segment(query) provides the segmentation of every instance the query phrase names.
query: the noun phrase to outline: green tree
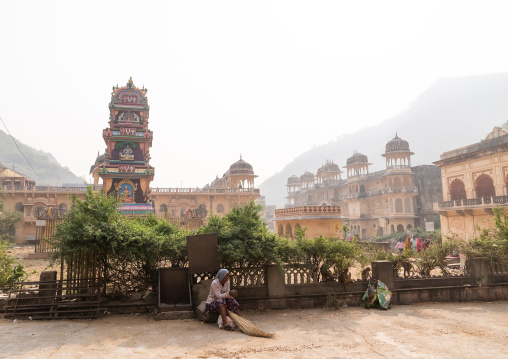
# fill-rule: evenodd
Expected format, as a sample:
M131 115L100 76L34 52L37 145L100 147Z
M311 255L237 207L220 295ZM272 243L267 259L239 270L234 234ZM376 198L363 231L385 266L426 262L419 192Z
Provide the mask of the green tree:
M263 265L273 263L280 265L288 256L288 251L289 247L288 240L279 237L269 232L265 222L261 220L260 215L262 207L252 202L247 204L233 208L229 213L222 217L215 215L210 216L208 225L201 228L198 233L202 234L207 233L217 233L219 246L219 252L221 265L228 267L233 267L237 266L242 267Z

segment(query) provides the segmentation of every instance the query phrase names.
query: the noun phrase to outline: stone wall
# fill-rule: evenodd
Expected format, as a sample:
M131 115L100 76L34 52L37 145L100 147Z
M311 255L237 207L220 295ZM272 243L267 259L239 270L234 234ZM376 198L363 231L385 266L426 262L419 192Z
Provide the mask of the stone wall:
M442 189L441 169L439 167L432 165L422 165L411 168L415 175L415 184L420 195L416 197L416 214L418 218L415 224L417 227L424 226L424 217L430 222L433 217L437 217L438 215L433 208L433 204L443 200Z
M466 275L435 277L395 278L392 262L388 261L378 261L371 263L372 275L386 284L393 294L392 304L410 304L424 302L484 301L501 300L508 300L508 271L504 273L491 273L487 261L480 258L472 260L470 273ZM300 266L296 272L294 268L283 271L274 266L267 266L265 274L266 287L259 287L253 290L240 285L235 287L238 291L238 299L243 309L274 309L323 307L330 294L350 306L358 306L368 284L358 280L344 285L334 281L318 282L308 266ZM202 288L204 293L208 294L209 285Z

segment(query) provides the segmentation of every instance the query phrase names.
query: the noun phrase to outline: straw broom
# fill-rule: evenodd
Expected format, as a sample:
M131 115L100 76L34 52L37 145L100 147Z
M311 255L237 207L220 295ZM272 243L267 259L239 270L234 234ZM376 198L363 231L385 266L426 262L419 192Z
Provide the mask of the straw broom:
M270 338L274 336L274 333L267 333L263 331L256 326L251 322L244 318L230 311L227 313L234 322L241 330L243 332L248 335L253 336L261 337Z

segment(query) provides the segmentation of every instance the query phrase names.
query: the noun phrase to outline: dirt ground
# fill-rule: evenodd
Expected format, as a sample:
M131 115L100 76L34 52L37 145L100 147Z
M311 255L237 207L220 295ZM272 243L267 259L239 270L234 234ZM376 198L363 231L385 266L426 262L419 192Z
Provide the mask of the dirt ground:
M35 252L33 245L16 245L8 250L8 254L15 259L15 264L21 264L24 266L24 270L28 273L28 277L25 281L40 281L40 272L48 270L56 270L59 274L60 269L58 264L51 266L51 262L50 259L29 259L29 254Z
M338 310L318 309L263 311L247 311L242 314L265 331L276 333L272 339L249 337L240 331L228 332L218 329L215 324L203 324L196 320L154 321L152 316L146 313L127 315L106 315L96 320L71 320L37 321L0 319L0 358L246 358L367 358L441 358L446 357L469 358L508 358L508 301L485 303L429 303L407 306L394 306L387 311L351 307ZM25 265L27 272L36 271L29 280L37 280L41 271L47 269L50 260L26 260L33 247L23 247L12 250L11 254Z
M274 338L267 339L248 336L239 331L229 332L218 329L215 324L203 324L196 320L156 321L149 314L108 316L95 320L19 321L0 319L0 358L239 358L368 358L441 358L445 357L466 358L508 358L508 301L487 303L431 303L408 306L396 306L386 311L351 307L338 310L317 309L244 312L244 316L266 331L275 333Z

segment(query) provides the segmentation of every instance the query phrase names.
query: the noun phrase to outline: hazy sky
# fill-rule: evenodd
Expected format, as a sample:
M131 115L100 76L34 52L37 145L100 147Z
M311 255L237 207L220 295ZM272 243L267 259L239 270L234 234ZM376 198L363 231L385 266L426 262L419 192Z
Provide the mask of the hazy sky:
M504 1L249 1L21 1L0 2L0 114L13 136L35 148L52 153L62 165L69 167L77 176L86 176L97 155L105 149L101 131L108 126L108 108L113 84L125 85L131 75L136 86L148 88L150 111L149 127L154 133L151 164L155 167L154 187L201 187L226 171L241 156L252 165L257 175L256 186L307 149L384 120L400 112L435 80L445 76L460 76L508 71L508 2ZM344 158L349 155L330 154L329 158Z

